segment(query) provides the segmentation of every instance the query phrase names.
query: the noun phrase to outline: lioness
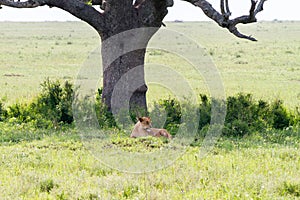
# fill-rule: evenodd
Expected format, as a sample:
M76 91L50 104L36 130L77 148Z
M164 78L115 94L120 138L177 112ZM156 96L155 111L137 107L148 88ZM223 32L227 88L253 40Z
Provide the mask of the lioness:
M150 135L155 137L159 137L161 136L171 139L172 137L168 131L164 129L152 128L151 122L151 118L149 117L141 117L137 119L139 120L138 121L135 125L130 137L136 138L137 137L144 137Z

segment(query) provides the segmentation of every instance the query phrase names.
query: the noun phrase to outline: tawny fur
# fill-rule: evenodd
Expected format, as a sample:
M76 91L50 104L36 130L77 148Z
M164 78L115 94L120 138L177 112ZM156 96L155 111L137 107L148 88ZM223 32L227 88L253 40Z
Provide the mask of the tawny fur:
M169 132L165 129L152 128L151 121L152 120L148 117L142 117L140 118L139 118L137 123L136 123L132 132L130 136L134 138L139 137L151 136L158 137L162 136L167 138L169 139L173 138L172 137Z

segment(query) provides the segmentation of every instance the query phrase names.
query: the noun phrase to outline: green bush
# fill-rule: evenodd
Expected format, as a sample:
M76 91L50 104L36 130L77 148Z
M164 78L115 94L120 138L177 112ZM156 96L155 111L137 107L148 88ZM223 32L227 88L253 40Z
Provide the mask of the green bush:
M91 99L90 96L85 96L83 99L75 98L73 104L76 109L74 114L76 115L76 125L79 126L84 129L87 128L96 128L100 127L101 129L112 128L117 128L117 126L114 118L112 113L108 111L108 109L106 105L102 102L102 89L98 89L94 99Z
M227 98L227 111L225 121L225 126L222 133L226 136L239 137L244 136L250 134L254 132L266 132L267 129L276 129L281 130L290 126L296 126L299 122L299 114L292 115L283 105L282 101L275 101L270 104L262 100L254 101L251 94L241 94ZM202 103L200 105L200 114L199 129L206 126L210 124L211 106L211 102L209 102L206 96L201 96Z
M39 128L48 128L57 127L58 125L69 124L73 123L72 104L74 93L73 85L66 81L62 86L59 81L51 81L48 79L41 84L42 90L41 94L36 97L30 104L26 104L16 103L8 107L6 112L4 109L2 103L0 109L0 119L5 121L19 124L26 123L31 123L34 127Z
M290 123L294 126L300 127L300 107L296 107L295 111L292 115L292 117L291 115L292 121Z
M180 123L181 123L181 114L182 116L180 102L173 98L168 97L170 98L166 99L162 99L156 102L154 102L154 106L150 114L156 117L156 119L153 119L153 123L155 127L158 124L169 130L169 131L173 136L178 131ZM164 124L160 124L161 120L166 122ZM164 113L166 118L164 119L163 120L164 115Z
M42 118L50 120L54 125L63 124L70 124L73 122L72 105L74 94L74 88L72 84L66 81L62 87L59 81L51 81L48 79L41 84L42 89L42 93L38 96L36 101L31 104L32 109L34 110L34 114L41 115Z
M181 111L180 102L175 99L170 98L163 100L159 100L159 102L158 102L160 105L165 111L167 115L165 126L172 124L180 124L181 120Z
M236 96L227 98L227 112L225 121L225 125L224 134L228 136L242 136L246 135L255 130L259 130L263 129L263 120L261 120L260 116L260 112L259 104L253 101L252 95L248 94L244 95L245 94L239 94Z
M8 121L21 124L21 123L25 123L29 122L33 119L34 119L32 111L30 107L27 104L23 104L17 103L8 107L7 111L7 115L6 118L9 119Z
M200 93L200 97L201 101L199 105L199 113L200 117L199 124L199 130L201 130L210 123L211 119L211 103L206 95L201 95Z
M3 121L6 117L6 111L2 102L0 100L0 121Z
M96 114L99 125L102 128L110 128L115 127L117 126L113 116L111 112L109 112L107 107L102 101L102 89L98 89L97 91L95 105Z
M293 114L284 107L282 101L276 100L270 104L262 100L255 101L251 94L243 94L241 93L235 96L228 97L226 103L227 108L226 113L225 122L223 130L223 135L231 137L242 137L250 134L254 132L265 132L270 129L281 130L291 126L298 126L300 115L298 110ZM225 111L224 102L216 99L210 99L205 95L200 95L200 99L201 101L199 105L194 105L187 102L180 102L175 99L170 98L165 100L160 100L154 104L154 108L151 113L158 117L152 121L156 122L154 121L165 121L164 127L170 131L172 135L176 134L180 126L182 114L182 110L186 113L191 113L187 120L193 121L190 125L194 124L194 119L190 116L194 116L193 111L198 111L200 117L198 127L198 134L204 136L208 129L207 127L210 125L212 104L213 103L215 109L217 109L217 115ZM163 120L162 115L165 111L167 118ZM187 130L192 130L192 126Z
M282 129L288 127L293 120L286 109L285 107L284 109L283 102L280 100L275 100L271 105L270 109L269 118L271 126L272 127L276 129Z
M113 116L102 101L102 89L98 89L94 102L86 98L83 100L78 100L74 86L67 81L63 85L58 81L53 81L46 79L41 85L42 91L31 103L27 104L16 103L5 109L0 101L0 121L8 122L12 124L21 124L25 123L31 125L36 128L55 128L65 126L73 123L74 119L72 107L73 100L78 109L76 111L77 117L81 119L85 126L89 126L89 124L98 125L102 128L116 128L117 124ZM283 130L289 127L296 127L300 128L300 111L298 107L294 113L285 108L282 101L278 100L271 103L266 102L262 100L255 101L251 94L240 94L234 96L228 97L226 102L227 110L224 127L222 131L225 136L234 137L242 137L257 132L266 132L269 130ZM212 104L218 116L224 113L225 107L225 103L216 99L211 99L204 95L200 95L200 101L198 105L194 105L187 100L182 102L170 97L167 99L161 99L154 103L150 116L156 116L152 119L154 127L162 127L167 129L173 135L175 135L181 127L189 134L194 134L195 129L198 133L198 136L203 137L206 133L210 124ZM134 114L127 117L135 118ZM198 122L197 116L201 117ZM185 118L183 123L183 116Z

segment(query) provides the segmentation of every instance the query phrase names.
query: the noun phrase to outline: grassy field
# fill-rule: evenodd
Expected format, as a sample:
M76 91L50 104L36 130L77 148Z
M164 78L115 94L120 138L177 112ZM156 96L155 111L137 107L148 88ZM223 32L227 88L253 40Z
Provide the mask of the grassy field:
M0 199L192 199L300 199L300 135L299 128L289 135L290 127L283 131L264 133L254 133L238 139L222 137L211 152L203 158L199 153L201 147L182 146L186 153L167 168L148 173L137 174L121 172L108 167L95 158L88 145L81 140L76 129L63 128L62 130L36 130L29 125L0 122ZM193 39L204 48L219 70L227 96L241 92L252 93L255 98L271 101L277 98L283 99L289 108L294 108L300 105L300 22L263 22L240 28L245 32L254 35L259 41L255 43L237 39L213 23L204 22L200 23L167 23L169 28L180 32ZM87 66L86 60L92 51L99 46L99 39L96 33L84 23L76 22L19 23L3 22L0 26L0 98L6 106L16 102L29 101L39 93L41 82L46 78L75 81L80 68ZM209 93L204 79L199 76L188 62L179 57L163 51L149 50L146 61L167 66L177 72L189 82L192 89L198 93ZM161 152L166 148L175 148L157 138L150 138L140 142L126 137L122 139L105 141L107 146L118 148L126 152L136 152L140 155ZM149 103L173 92L151 83L148 95ZM154 164L149 160L149 165Z
M18 144L1 146L0 151L0 172L0 199L7 199L271 199L300 199L300 180L299 173L300 159L299 144L287 145L269 144L262 141L244 140L237 141L225 140L221 141L207 157L199 158L199 147L188 147L186 154L169 167L151 173L139 174L122 173L106 167L94 158L85 148L79 140L65 136L50 136L40 141L22 142Z
M232 95L240 92L253 93L255 97L267 100L279 98L284 100L288 107L294 108L300 104L300 55L300 43L299 39L300 29L300 22L263 22L240 28L246 33L254 35L259 41L253 42L237 39L226 31L217 27L214 23L204 22L200 23L168 23L168 28L184 34L202 46L211 57L220 72L224 87L227 95ZM77 77L80 68L84 66L87 58L100 44L98 34L87 25L79 22L69 22L61 23L57 22L37 23L16 23L2 22L0 26L0 86L1 98L8 104L14 103L16 100L25 101L36 95L39 91L39 85L47 76L52 79L73 80ZM180 57L164 52L149 51L146 61L150 63L162 64L175 70L187 80L196 93L209 93L206 83L193 69L189 64ZM151 83L148 95L149 103L161 97L159 92L163 88ZM168 96L170 92L162 96Z

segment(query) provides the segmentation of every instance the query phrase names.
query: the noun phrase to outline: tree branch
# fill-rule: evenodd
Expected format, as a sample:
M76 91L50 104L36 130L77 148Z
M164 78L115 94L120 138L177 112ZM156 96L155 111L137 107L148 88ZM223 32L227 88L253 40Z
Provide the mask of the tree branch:
M23 2L11 0L0 0L0 5L9 6L7 7L22 8L33 8L44 5L44 2L42 1L36 0L38 1L30 0Z
M255 15L260 12L263 11L263 7L265 2L266 1L268 0L261 0L258 5L255 11L254 12Z
M96 29L99 32L103 32L106 28L103 14L98 11L94 8L81 1L77 0L46 0L48 1L47 5L51 5L62 9L70 13L76 17L86 22Z
M146 27L159 27L164 24L162 22L164 18L167 14L168 12L167 7L172 7L174 3L173 0L137 0L135 4L134 5L142 19L143 20L142 24Z
M247 39L252 41L256 41L256 39L251 36L247 36L239 32L236 26L241 23L243 24L247 24L252 23L257 21L256 16L257 14L263 10L263 6L266 0L260 0L259 4L257 6L257 1L255 0L251 0L251 7L248 15L241 16L233 19L230 19L231 13L229 7L229 5L228 0L220 0L221 13L220 13L216 10L215 10L211 4L205 0L182 0L190 3L202 9L202 10L205 14L206 15L213 20L220 26L224 28L226 28L233 34L237 37Z
M96 29L96 30L100 32L104 30L105 30L105 24L103 15L94 8L91 6L87 5L88 0L29 0L22 2L18 0L19 1L11 0L0 0L0 6L2 5L15 8L33 8L41 6L47 5L50 7L56 7L64 10L68 12L78 18L86 22ZM99 3L100 5L100 0L93 0L92 3L94 2L95 4Z
M229 18L231 14L230 10L229 9L228 0L225 0L226 6L225 8L224 0L221 0L220 4L222 16L223 14L224 18L229 19Z
M230 12L228 0L225 0L226 6L226 12L230 14L231 16L231 12Z

